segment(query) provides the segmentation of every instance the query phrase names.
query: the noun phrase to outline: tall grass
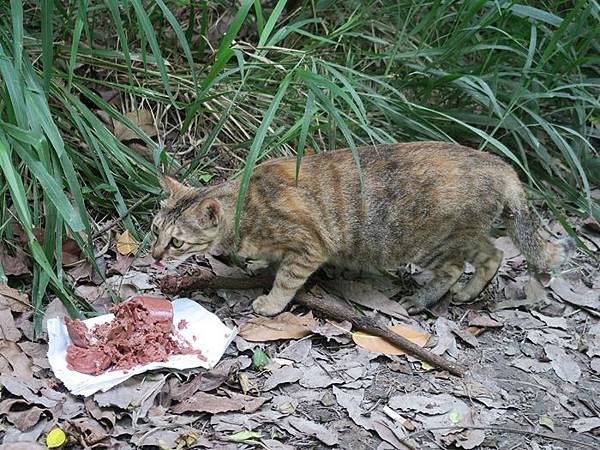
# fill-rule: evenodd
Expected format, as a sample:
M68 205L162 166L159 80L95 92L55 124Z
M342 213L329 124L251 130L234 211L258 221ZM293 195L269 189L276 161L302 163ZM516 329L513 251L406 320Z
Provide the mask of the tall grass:
M38 329L48 286L74 314L89 308L63 282L59 248L65 235L74 237L93 261L92 235L102 220L123 213L146 193L151 195L122 224L140 239L157 196L157 169L171 171L195 184L213 175L243 177L239 210L253 165L272 155L297 155L298 166L306 145L319 151L346 146L353 152L357 145L423 139L457 141L502 155L518 169L536 197L553 209L566 224L560 212L600 218L600 209L591 196L592 186L599 186L600 97L600 8L597 1L501 1L448 2L418 0L262 2L247 0L232 2L138 0L0 1L0 237L8 246L15 245L12 224L22 224L34 264L32 296ZM159 136L153 137L128 111L152 110ZM112 126L120 122L137 136L135 145L118 139ZM44 230L44 239L39 242L31 230L36 226Z

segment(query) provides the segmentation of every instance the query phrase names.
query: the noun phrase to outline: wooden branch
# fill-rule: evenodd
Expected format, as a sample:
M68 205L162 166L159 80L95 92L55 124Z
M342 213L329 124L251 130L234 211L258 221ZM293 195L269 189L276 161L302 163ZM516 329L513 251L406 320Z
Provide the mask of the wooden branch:
M468 369L459 364L448 360L417 345L400 335L392 331L383 323L374 318L362 316L345 304L330 297L320 298L306 292L300 291L296 297L297 303L319 312L332 319L340 321L347 320L355 327L360 330L380 337L410 354L436 367L446 370L454 375L462 377ZM271 288L274 278L266 276L250 278L211 277L205 268L196 274L164 277L160 282L160 289L167 294L178 294L206 288L217 289L236 289Z
M171 295L203 289L242 289L269 288L273 285L274 278L269 276L263 276L248 278L226 277L215 277L213 273L207 269L200 268L195 270L190 274L184 275L169 275L161 278L159 286L161 291Z
M358 329L367 333L378 336L408 353L432 365L443 369L457 376L463 377L467 369L457 363L450 361L423 348L391 330L384 324L371 317L361 316L350 307L339 301L329 298L320 298L305 292L300 292L296 297L296 301L312 310L316 310L336 320L346 320L350 322Z

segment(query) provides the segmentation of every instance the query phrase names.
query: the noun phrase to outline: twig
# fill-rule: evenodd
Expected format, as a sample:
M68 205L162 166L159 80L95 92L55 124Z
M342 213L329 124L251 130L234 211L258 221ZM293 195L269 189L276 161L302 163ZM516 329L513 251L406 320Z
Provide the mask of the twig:
M456 362L452 362L417 345L400 335L392 331L383 323L374 318L361 316L351 308L333 298L319 298L306 292L299 292L296 297L296 301L312 310L316 310L336 320L347 320L355 327L363 331L380 337L410 354L434 366L445 370L457 376L463 376L467 369ZM162 291L169 294L177 294L183 291L191 291L205 288L220 289L247 289L261 287L272 287L273 277L238 278L222 277L207 279L206 271L198 276L191 275L183 276L170 276L162 278L160 285Z
M363 331L380 337L410 354L439 368L446 370L454 375L462 377L465 373L467 369L457 363L450 361L423 348L391 330L384 324L371 317L361 316L351 308L342 303L331 298L325 299L319 298L305 292L300 292L297 296L297 302L311 309L316 310L337 320L346 320L352 323L353 326Z
M273 282L273 277L265 276L246 278L220 277L216 277L208 269L200 268L187 275L168 275L161 278L159 287L162 292L169 294L177 294L202 289L243 289L268 288L272 286Z
M597 445L594 445L581 441L551 434L543 433L515 428L496 426L470 426L467 425L463 426L446 426L427 428L410 434L405 438L399 440L404 444L404 440L413 439L430 431L441 430L459 430L466 429L490 431L495 431L527 435L539 437L577 445L595 450L597 450Z
M116 218L107 223L92 235L92 239L96 239L117 225L131 213L131 211L135 209L148 199L152 194L148 193L142 197L135 203L131 206L123 213Z

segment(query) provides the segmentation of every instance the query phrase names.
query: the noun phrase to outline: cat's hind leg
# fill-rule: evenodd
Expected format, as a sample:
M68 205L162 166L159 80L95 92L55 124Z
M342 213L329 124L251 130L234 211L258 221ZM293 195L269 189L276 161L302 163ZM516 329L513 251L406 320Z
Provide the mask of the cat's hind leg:
M326 258L320 255L302 254L293 253L285 256L282 261L277 272L273 286L269 294L258 297L252 304L253 310L258 314L266 316L273 316L282 312L293 298L296 293L304 284L310 276L313 273L325 262Z
M434 266L429 268L433 272L434 278L429 283L419 288L416 292L409 296L403 298L401 302L407 305L408 314L417 314L428 308L433 306L454 286L464 271L464 262L455 260L443 260Z
M457 302L464 303L469 302L477 298L495 276L501 264L503 256L503 252L495 247L485 236L479 242L476 250L468 260L475 267L475 273L464 287L456 290L454 294L454 298Z

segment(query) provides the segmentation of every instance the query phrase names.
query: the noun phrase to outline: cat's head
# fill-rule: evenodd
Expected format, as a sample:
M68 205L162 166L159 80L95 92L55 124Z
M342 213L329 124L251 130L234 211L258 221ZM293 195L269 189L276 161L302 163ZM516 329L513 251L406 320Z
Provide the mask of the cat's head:
M191 256L204 254L220 242L220 227L223 217L222 206L216 198L212 198L206 191L186 186L170 177L162 177L161 184L168 196L161 204L161 208L153 220L152 229L155 239L152 249L152 256L157 261L163 261L167 263L181 261Z

